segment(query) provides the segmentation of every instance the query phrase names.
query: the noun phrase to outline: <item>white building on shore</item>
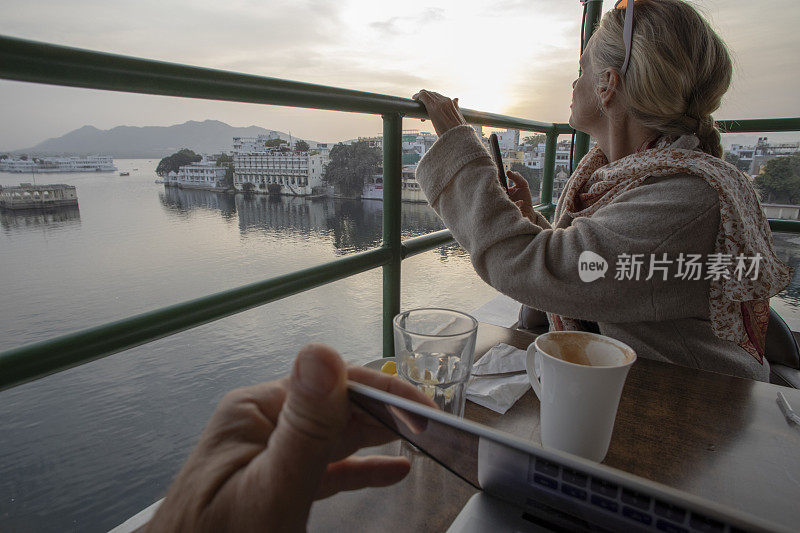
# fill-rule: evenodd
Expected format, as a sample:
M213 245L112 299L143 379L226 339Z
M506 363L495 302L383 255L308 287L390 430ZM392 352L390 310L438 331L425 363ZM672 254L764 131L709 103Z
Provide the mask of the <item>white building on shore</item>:
M756 145L748 145L732 144L728 152L737 156L742 163L749 166L747 173L752 176L757 176L767 162L778 157L787 156L791 155L800 151L800 143L796 142L792 143L770 143L767 137L759 137L757 141Z
M234 185L237 190L244 190L247 183L251 183L255 192L268 193L271 184L281 187L279 193L300 196L311 195L315 189L322 186L322 176L329 159L329 150L326 145L318 145L317 149L306 151L296 151L293 146L267 146L268 136L260 136L253 138L233 138Z
M528 167L537 170L542 171L544 167L546 143L540 143L532 147L527 146L523 147L524 154L523 159L523 164ZM569 160L571 148L569 141L562 141L557 144L555 162L555 172L563 171L569 174Z
M769 143L768 137L759 138L754 150L753 158L750 170L751 175L759 175L767 162L775 158L792 155L800 151L800 143L796 142L792 143Z
M165 182L166 185L188 188L211 189L225 189L224 180L226 169L224 166L217 166L215 161L204 158L201 161L188 164L180 167L178 171L168 173Z
M31 159L4 159L0 161L0 171L15 173L34 173L38 172L38 164Z
M402 160L404 165L416 165L433 145L437 139L436 135L432 133L418 130L404 130L402 133Z
M508 130L494 132L498 138L498 143L501 150L512 151L516 150L519 145L520 135L520 131L516 129L506 129Z
M427 203L427 199L421 189L415 178L417 164L411 165L403 165L401 172L401 200L405 202L423 203ZM383 174L376 174L370 178L363 188L362 195L363 199L383 200Z
M8 158L0 160L0 171L16 173L51 173L74 172L108 172L117 170L111 157L107 156L92 156L90 157L54 157L19 159Z

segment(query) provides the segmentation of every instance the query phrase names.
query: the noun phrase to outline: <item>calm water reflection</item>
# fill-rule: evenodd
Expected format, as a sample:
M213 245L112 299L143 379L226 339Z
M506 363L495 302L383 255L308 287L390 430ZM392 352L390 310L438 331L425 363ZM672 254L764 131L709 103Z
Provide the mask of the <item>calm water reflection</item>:
M793 330L800 331L800 235L792 234L775 234L775 246L778 257L787 264L794 268L792 280L789 286L779 296L772 299L770 303L787 322Z
M309 341L324 341L336 346L349 361L364 362L380 355L381 273L377 270L346 279L1 393L0 401L0 530L16 531L73 529L95 531L107 530L161 497L220 397L231 388L251 384L285 373L298 347ZM46 338L318 264L380 245L382 204L374 201L310 201L302 199L232 196L203 191L168 189L153 183L155 161L116 161L131 176L95 173L37 177L37 181L66 182L77 186L80 210L42 214L7 214L0 218L5 305L0 308L0 350ZM434 305L469 310L490 299L496 293L476 277L464 252L453 244L403 262L403 307ZM403 205L403 232L407 237L442 229L437 216L423 204ZM9 185L31 180L30 176L0 174L0 184Z
M381 272L376 270L346 279L1 393L0 409L0 528L4 531L63 530L106 531L161 497L220 397L230 388L252 384L284 373L298 348L307 341L324 341L336 346L350 361L361 362L380 356ZM382 204L378 202L232 196L203 191L169 189L153 184L155 161L120 160L118 166L132 175L100 174L59 175L37 179L76 185L81 209L48 214L0 215L4 305L0 309L0 350L43 339L329 261L346 254L375 247L380 244ZM439 306L470 310L490 299L496 293L477 278L465 253L454 243L403 262L402 307ZM402 229L405 238L441 229L441 222L425 204L403 204ZM800 327L800 280L797 273L792 287L772 303ZM800 236L777 236L780 257L794 265L800 264ZM0 184L9 185L31 180L28 176L0 174Z
M78 207L62 207L44 211L24 211L18 212L4 211L0 212L0 227L9 232L16 230L37 228L43 231L56 230L59 228L70 225L80 225L80 211Z

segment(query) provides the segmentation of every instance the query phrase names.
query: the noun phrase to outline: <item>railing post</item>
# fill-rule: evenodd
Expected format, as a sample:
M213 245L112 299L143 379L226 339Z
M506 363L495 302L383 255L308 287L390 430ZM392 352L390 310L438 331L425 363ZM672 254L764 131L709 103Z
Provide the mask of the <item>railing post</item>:
M587 0L586 5L586 14L584 22L582 50L585 48L596 27L602 16L602 0ZM581 132L576 132L573 150L573 167L572 172L579 162L588 151L589 147L590 138L588 134Z
M400 114L383 114L383 246L391 251L391 261L383 266L383 357L394 357L393 329L392 322L394 316L400 312L400 296L402 249L401 234L401 208L402 134L402 119Z
M553 201L553 186L555 170L555 160L558 138L558 134L555 128L546 134L546 145L545 150L543 174L540 193L540 202L548 206L540 209L545 216L550 217L555 209L552 207Z

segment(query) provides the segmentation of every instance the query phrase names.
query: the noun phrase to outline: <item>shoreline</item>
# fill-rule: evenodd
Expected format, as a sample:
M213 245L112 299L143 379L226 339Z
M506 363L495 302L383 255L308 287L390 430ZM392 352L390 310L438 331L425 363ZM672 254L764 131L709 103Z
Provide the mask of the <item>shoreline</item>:
M236 189L222 189L214 187L200 186L192 186L155 182L166 187L184 190L201 190L220 194L233 195L241 194L246 195L257 195L266 197L273 196L283 196L297 198L304 198L312 200L327 198L338 200L371 200L383 202L383 198L376 198L360 196L350 196L338 194L309 194L305 195L286 193L281 193L275 194L260 190L244 191ZM415 200L401 199L401 202L416 204L426 204L427 202L423 200Z

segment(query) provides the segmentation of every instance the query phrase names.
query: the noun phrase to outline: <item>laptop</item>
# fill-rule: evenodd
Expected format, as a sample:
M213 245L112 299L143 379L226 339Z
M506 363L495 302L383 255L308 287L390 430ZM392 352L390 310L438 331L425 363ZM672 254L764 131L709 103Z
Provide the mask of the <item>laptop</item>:
M543 531L653 531L673 533L696 531L700 532L733 533L744 531L791 531L785 527L746 513L604 465L540 445L354 382L348 382L351 401L441 465L480 491L468 502L449 528L448 533L468 533L490 531L538 532Z

